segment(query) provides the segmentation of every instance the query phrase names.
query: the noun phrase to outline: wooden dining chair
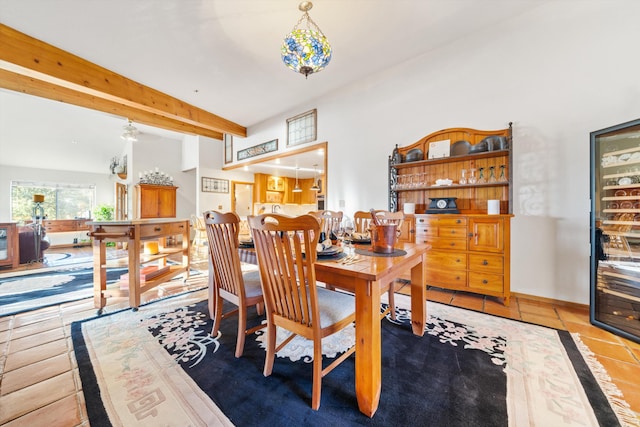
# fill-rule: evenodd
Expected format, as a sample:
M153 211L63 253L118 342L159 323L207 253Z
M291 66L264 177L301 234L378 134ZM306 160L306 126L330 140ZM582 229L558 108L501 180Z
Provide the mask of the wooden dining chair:
M214 322L211 335L216 337L222 319L237 314L238 318L238 326L235 357L242 357L246 335L252 334L257 330L265 327L264 323L247 330L247 309L255 305L259 315L263 313L264 303L263 295L258 271L243 273L238 249L239 243L238 235L240 226L240 219L237 214L233 212L223 213L215 211L208 211L203 214L208 240L210 260L213 268L212 288L210 305ZM223 314L223 299L238 307Z
M194 236L192 241L192 245L195 249L197 254L199 254L201 249L207 249L207 235L204 220L193 213L190 217L191 228L194 232Z
M383 210L375 210L374 212L380 223L385 224L396 224L398 231L404 222L404 213L400 211L398 212L394 212ZM356 211L354 215L355 232L360 233L365 233L369 232L372 217L370 212L360 211ZM381 315L383 316L390 312L391 319L396 320L395 301L395 292L406 284L400 279L392 281L388 290L388 299L389 305L387 310Z
M322 352L322 339L350 326L355 320L355 300L352 295L328 290L317 286L315 276L316 247L320 231L320 225L316 217L308 214L296 217L289 217L273 214L248 217L254 240L266 307L267 327L267 350L263 374L267 376L272 374L275 354L286 345L297 335L313 341L313 368L312 409L317 410L320 404L322 378L330 372L355 351L355 345L323 369ZM278 326L293 333L286 339L276 346L276 333Z
M313 211L308 213L321 220L321 231L325 231L327 239L332 231L337 235L337 231L340 227L343 217L343 211L319 210L321 211Z

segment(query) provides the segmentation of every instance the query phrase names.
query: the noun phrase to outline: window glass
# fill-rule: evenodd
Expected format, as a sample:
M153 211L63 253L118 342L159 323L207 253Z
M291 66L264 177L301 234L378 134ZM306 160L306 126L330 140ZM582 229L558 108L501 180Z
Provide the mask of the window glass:
M34 194L44 195L44 201L41 205L47 219L63 219L90 218L95 204L95 185L86 185L55 183L41 183L12 181L11 186L11 215L12 221L27 221L32 219L34 206L33 199Z

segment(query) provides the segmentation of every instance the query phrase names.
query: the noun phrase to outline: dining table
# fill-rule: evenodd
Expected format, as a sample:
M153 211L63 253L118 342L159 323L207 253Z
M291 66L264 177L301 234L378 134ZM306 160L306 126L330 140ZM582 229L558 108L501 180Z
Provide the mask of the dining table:
M378 408L382 389L381 332L381 294L385 293L395 280L410 270L411 308L411 326L414 335L423 336L426 322L426 255L430 246L426 244L410 243L398 243L392 254L377 254L370 251L371 247L357 245L349 250L357 253L357 258L349 262L341 262L343 258L335 259L320 259L314 264L317 281L353 292L355 296L355 326L356 340L355 363L355 389L359 410L369 417L373 417ZM246 262L255 262L255 251L250 248L239 248L241 259Z

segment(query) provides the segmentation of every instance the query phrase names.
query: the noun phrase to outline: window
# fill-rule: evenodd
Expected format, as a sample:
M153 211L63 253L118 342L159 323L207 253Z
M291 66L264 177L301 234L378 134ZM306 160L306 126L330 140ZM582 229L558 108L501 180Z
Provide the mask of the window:
M95 184L74 184L16 181L11 181L11 215L12 221L24 221L31 220L33 211L33 194L43 194L45 200L42 204L46 218L51 219L63 219L90 218L95 204L96 194Z

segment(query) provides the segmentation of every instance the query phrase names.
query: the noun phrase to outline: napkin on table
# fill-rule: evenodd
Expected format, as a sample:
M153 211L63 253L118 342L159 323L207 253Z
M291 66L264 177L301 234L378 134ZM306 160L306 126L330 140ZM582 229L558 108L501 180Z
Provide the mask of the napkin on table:
M322 242L319 242L317 245L317 252L321 252L332 247L332 243L330 239L327 239Z

